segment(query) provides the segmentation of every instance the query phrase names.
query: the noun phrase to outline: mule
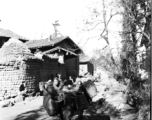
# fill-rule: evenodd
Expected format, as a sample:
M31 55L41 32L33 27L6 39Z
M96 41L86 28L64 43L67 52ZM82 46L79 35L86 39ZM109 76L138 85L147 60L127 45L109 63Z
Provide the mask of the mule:
M47 84L49 83L45 83L44 85L43 83L43 105L45 109L50 116L55 116L60 115L61 119L62 120L70 120L74 114L76 112L77 112L80 119L82 119L83 115L83 110L87 108L87 102L86 98L84 94L81 93L83 92L77 92L76 96L74 95L65 93L61 91L57 91L51 86Z

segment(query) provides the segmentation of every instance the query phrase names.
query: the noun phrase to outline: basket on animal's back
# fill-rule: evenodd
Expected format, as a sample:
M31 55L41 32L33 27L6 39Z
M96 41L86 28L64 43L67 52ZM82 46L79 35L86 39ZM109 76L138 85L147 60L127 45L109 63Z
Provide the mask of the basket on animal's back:
M50 116L55 116L59 114L60 114L61 118L61 119L65 120L69 120L71 118L68 118L73 116L74 111L79 111L80 115L81 113L82 115L83 109L86 109L88 105L87 102L85 95L82 93L83 94L78 93L78 91L81 85L75 86L74 84L69 90L69 85L62 86L64 85L62 83L58 85L58 83L59 81L54 80L53 82L51 81L45 84L42 84L39 86L43 86L42 85L44 86L39 88L43 88L43 94L44 98L43 101L43 105L45 109ZM67 88L65 91L64 88ZM82 89L81 93L83 91ZM74 94L77 93L79 94Z

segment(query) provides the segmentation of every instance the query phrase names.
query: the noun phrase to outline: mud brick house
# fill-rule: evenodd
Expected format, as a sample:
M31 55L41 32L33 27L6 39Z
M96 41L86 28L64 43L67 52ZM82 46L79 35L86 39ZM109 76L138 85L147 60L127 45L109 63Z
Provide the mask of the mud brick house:
M25 43L34 55L35 54L39 53L42 57L44 59L45 57L45 59L42 66L41 73L41 80L44 81L48 80L50 78L54 77L57 73L61 74L62 78L64 79L69 77L70 76L75 79L78 75L79 77L79 54L83 52L82 51L68 36L61 36L59 37L51 38L51 37L46 39L30 41ZM46 58L47 55L50 58ZM44 58L43 55L46 55ZM38 51L40 52L37 52Z
M19 35L9 30L3 29L1 27L0 32L0 49L2 47L5 42L6 42L11 38L16 38L23 42L27 42L29 39Z
M79 76L83 76L85 74L89 72L92 76L94 73L94 67L91 61L91 58L84 54L81 54L79 58Z
M31 92L35 92L39 91L39 82L43 81L47 81L48 79L52 78L58 73L62 74L62 78L66 78L70 76L74 78L76 78L79 74L79 53L81 53L82 52L80 48L68 37L62 37L55 39L51 40L47 39L43 40L31 41L24 43L19 40L15 38L10 38L0 49L0 98L3 96L15 96L18 94L19 86L21 85L22 81L26 81L27 83L28 91Z
M0 91L0 97L4 96L7 97L13 96L17 96L19 89L20 84L21 86L22 81L26 81L27 83L28 91L31 92L37 91L38 89L39 82L41 81L40 76L40 70L42 66L42 62L45 60L35 57L31 52L27 47L27 46L20 41L16 39L11 38L9 41L4 44L0 50Z

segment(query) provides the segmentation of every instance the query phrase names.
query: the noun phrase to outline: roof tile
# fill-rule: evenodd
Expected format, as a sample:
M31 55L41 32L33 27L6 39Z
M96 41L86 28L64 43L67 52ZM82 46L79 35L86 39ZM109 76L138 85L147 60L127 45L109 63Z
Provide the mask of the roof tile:
M8 38L14 37L18 39L25 40L23 41L28 41L29 39L19 35L9 30L3 29L1 27L0 32L0 37L10 37Z
M50 38L38 40L29 41L25 43L28 47L29 48L39 48L53 45L58 43L62 41L67 38L69 38L67 36L65 37L59 37L52 40L48 39Z

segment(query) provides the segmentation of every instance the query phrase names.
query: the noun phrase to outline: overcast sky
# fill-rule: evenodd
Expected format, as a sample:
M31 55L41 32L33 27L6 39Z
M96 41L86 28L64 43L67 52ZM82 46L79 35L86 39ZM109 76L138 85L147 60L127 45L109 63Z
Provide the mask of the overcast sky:
M81 9L81 4L79 4L80 0L32 0L0 0L1 7L0 8L0 18L2 22L0 23L0 27L12 30L15 32L31 39L35 39L35 36L40 37L41 32L42 33L51 33L53 29L52 26L52 22L56 21L54 20L59 20L59 23L60 21L62 27L61 28L63 34L68 34L73 37L74 35L75 37L75 20Z
M78 35L77 37L76 21L84 12L85 14L85 6L86 6L83 1L84 0L0 0L0 6L1 4L0 11L0 20L1 20L0 24L0 28L3 28L11 30L25 37L32 39L40 39L41 35L45 33L44 37L48 37L49 35L53 33L53 29L52 24L55 20L59 20L59 22L61 25L60 30L63 35L67 35L71 37L76 43L81 39ZM92 49L90 48L102 47L106 45L105 41L91 40L93 41L90 40L85 48L86 49L92 51ZM115 29L119 27L114 24L110 27ZM116 38L113 36L111 36L111 42L113 42ZM88 34L87 36L91 35L92 34ZM86 42L84 40L82 43ZM84 37L84 39L88 39L86 38Z

